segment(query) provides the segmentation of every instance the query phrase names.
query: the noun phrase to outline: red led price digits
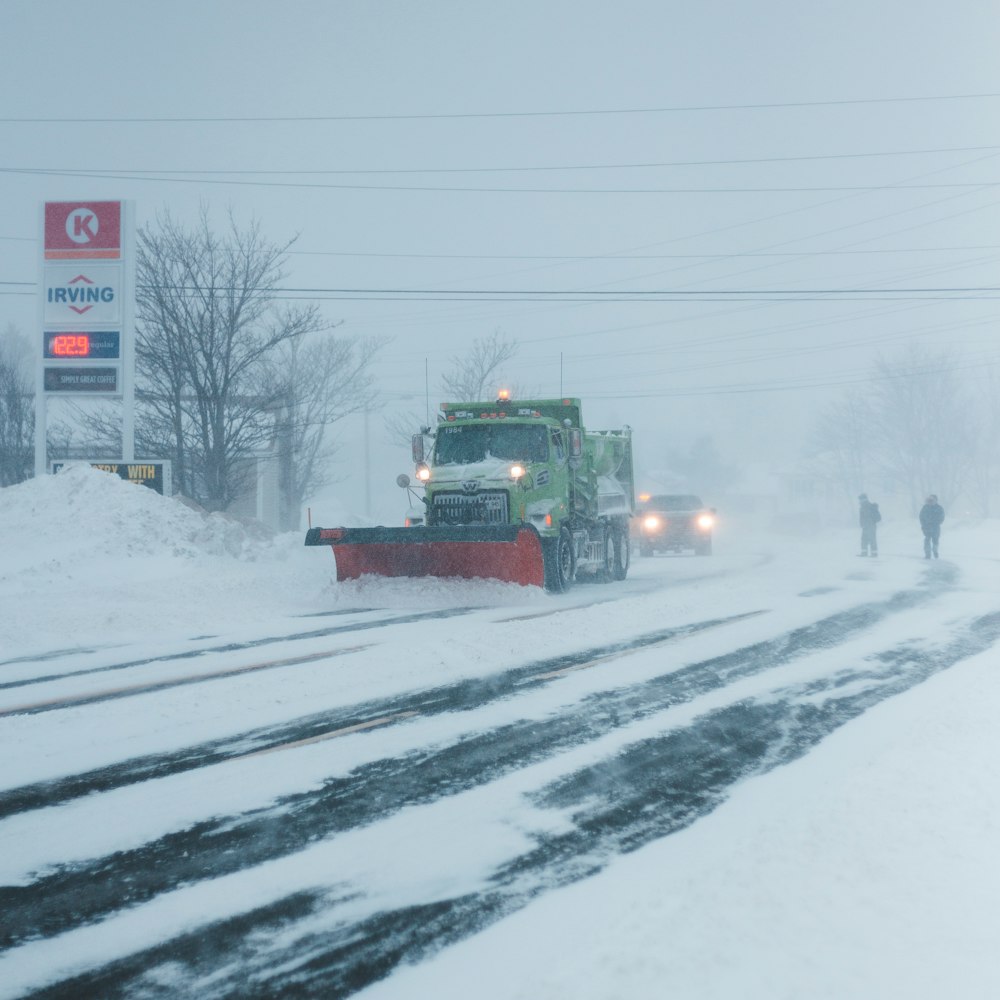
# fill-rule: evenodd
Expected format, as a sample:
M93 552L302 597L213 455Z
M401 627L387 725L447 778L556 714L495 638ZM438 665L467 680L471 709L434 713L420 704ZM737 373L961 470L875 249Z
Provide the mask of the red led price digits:
M87 357L90 353L90 339L88 334L59 334L52 339L51 349L53 357Z

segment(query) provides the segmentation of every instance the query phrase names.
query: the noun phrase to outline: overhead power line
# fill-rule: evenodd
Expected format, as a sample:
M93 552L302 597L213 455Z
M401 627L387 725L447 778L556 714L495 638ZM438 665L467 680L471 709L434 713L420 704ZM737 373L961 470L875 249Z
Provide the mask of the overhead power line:
M659 254L616 253L583 255L495 254L444 254L340 251L305 251L289 250L287 254L298 256L329 256L333 257L450 260L562 261L570 262L587 261L696 260L726 260L740 258L790 258L834 256L884 255L1000 250L1000 244L990 245L891 248L881 249L844 249L773 252L758 251L715 253Z
M1000 186L1000 181L948 182L905 184L889 183L858 185L705 186L701 187L542 187L526 187L376 184L254 180L193 176L168 176L163 173L151 174L132 174L122 171L104 171L81 169L0 168L0 173L39 176L53 176L163 183L266 188L392 192L529 194L533 195L572 194L638 195L667 194L674 195L863 192L879 191L896 192L943 189L982 189Z
M775 252L767 251L732 251L720 253L652 254L625 252L597 254L493 254L471 253L424 253L363 251L287 250L288 256L312 256L369 259L468 260L499 261L560 261L567 262L608 261L681 260L724 260L744 258L803 258L827 256L880 256L902 254L925 254L1000 250L1000 244L979 244L930 247L905 247L874 249L823 249ZM0 240L37 243L39 238L1 235Z
M1 167L0 172L82 172L117 173L135 175L258 176L287 176L320 175L324 176L495 173L589 171L596 170L629 170L715 166L736 166L913 156L994 151L1000 149L999 145L961 146L902 150L874 151L747 158L727 158L619 163L491 166L481 167L439 167L304 169L145 169L117 167L93 168L69 167Z
M818 295L853 295L886 294L899 295L922 294L975 294L1000 292L1000 286L980 286L976 287L852 288L756 289L713 289L707 290L661 289L607 290L571 289L429 289L407 288L283 288L282 292L295 293L367 294L400 295L451 295L488 296L500 295L544 297L566 295L583 295L596 297L693 296L708 294L717 296ZM174 291L195 291L184 286L175 286Z
M423 298L476 301L543 301L573 297L572 301L687 300L705 300L722 301L733 298L756 299L774 297L791 299L820 297L829 298L858 296L868 298L882 296L901 298L916 296L944 296L962 298L975 298L991 296L1000 292L1000 286L943 286L939 287L884 287L727 289L565 289L482 289L339 287L290 287L274 289L275 294L267 297L308 296L351 296L410 300ZM168 291L185 294L204 292L201 288L181 285L158 285L138 284L137 289L143 291ZM37 282L0 281L0 285L30 288L37 287ZM216 286L212 292L223 294L240 289Z
M578 117L732 111L748 111L911 103L944 102L1000 98L1000 91L962 94L840 99L812 101L746 103L706 105L680 105L632 108L592 109L574 109L531 111L404 113L353 115L265 115L243 116L72 116L50 117L32 116L0 118L0 124L190 124L354 122Z

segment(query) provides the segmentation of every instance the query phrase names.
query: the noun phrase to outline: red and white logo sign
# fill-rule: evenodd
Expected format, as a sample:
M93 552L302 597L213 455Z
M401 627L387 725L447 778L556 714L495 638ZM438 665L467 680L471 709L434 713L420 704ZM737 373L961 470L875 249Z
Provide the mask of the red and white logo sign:
M45 204L44 239L44 257L48 260L71 259L120 259L122 242L121 234L122 212L122 202L49 202Z

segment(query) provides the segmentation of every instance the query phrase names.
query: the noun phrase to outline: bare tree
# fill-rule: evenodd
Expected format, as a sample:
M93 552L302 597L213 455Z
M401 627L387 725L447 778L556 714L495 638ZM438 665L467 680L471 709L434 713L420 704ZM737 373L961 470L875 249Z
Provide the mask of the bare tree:
M517 343L508 340L498 329L490 335L473 340L468 354L452 358L450 370L441 377L442 394L450 401L483 401L496 398L496 392L501 386L502 366L514 358L518 349ZM408 446L412 438L428 422L428 414L419 415L415 410L389 415L383 420L386 437L395 444ZM515 387L508 386L515 395Z
M34 454L34 388L31 378L31 350L29 341L10 323L0 338L0 487L12 485L24 481L33 474Z
M464 356L452 358L452 369L442 377L442 386L450 402L481 401L495 398L504 365L515 357L518 348L516 343L507 339L499 330L495 330L491 335L474 340L468 353Z
M289 307L277 303L285 255L294 240L278 246L266 240L256 222L241 230L230 215L228 233L221 239L213 232L204 208L198 226L189 232L167 215L138 232L137 273L137 395L148 415L147 436L169 442L178 488L210 509L223 510L243 491L252 468L247 459L271 444L275 414L283 404L284 386L275 383L267 362L274 350L327 327L315 306Z
M348 415L365 410L375 399L371 363L384 342L372 339L357 342L329 337L306 343L297 338L281 345L272 368L272 395L277 401L274 441L278 457L281 504L280 521L286 530L298 529L303 500L313 491L329 482L335 443L330 432L330 427Z
M919 508L921 499L929 492L938 494L946 505L953 502L967 485L974 463L973 418L968 396L958 374L958 357L950 350L933 352L914 345L894 359L878 361L876 370L880 378L873 383L871 405L876 418L874 444L881 470L908 498L913 511Z
M838 479L849 494L872 487L874 482L905 497L914 511L928 491L937 493L947 506L970 484L975 462L974 417L969 399L960 380L958 358L950 351L933 352L914 345L895 357L878 360L870 387L863 396L855 390L827 409L819 419L812 436L813 464L829 477Z
M426 425L425 417L412 410L387 415L382 420L386 438L391 443L409 448L412 438L416 434Z

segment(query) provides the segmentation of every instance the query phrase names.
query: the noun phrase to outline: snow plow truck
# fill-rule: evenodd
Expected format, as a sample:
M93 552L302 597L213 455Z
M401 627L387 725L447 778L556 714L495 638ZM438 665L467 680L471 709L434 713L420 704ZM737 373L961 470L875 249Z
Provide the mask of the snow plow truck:
M442 404L435 432L416 434L412 441L417 483L423 487L423 522L406 527L310 528L304 544L332 546L339 581L369 574L387 576L483 578L543 587L552 592L564 592L580 577L589 576L602 581L624 580L630 564L629 524L635 509L631 429L587 432L582 422L581 403L577 398L512 401L503 392L496 402ZM397 483L409 487L409 477L402 475Z

